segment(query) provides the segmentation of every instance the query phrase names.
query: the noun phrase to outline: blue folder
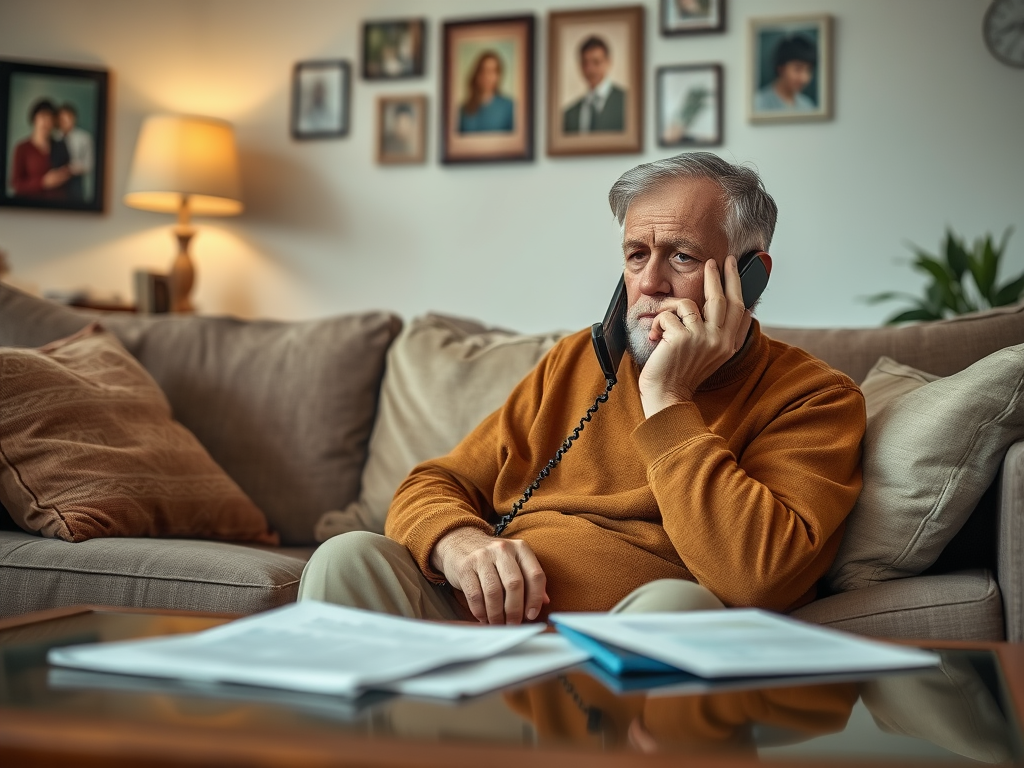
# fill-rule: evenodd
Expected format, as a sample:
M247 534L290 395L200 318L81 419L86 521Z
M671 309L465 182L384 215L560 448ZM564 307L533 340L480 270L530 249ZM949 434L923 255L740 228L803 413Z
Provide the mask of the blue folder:
M683 672L677 668L661 662L595 639L560 624L555 623L556 630L580 649L590 654L593 661L608 672L616 676L633 675L645 675Z

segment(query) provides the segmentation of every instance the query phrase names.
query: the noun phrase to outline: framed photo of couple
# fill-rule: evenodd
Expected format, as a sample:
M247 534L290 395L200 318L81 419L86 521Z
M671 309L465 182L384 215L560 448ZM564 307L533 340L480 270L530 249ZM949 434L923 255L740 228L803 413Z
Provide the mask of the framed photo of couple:
M66 67L0 59L0 206L66 210L103 211L105 199L106 142L108 101L108 73L104 70Z

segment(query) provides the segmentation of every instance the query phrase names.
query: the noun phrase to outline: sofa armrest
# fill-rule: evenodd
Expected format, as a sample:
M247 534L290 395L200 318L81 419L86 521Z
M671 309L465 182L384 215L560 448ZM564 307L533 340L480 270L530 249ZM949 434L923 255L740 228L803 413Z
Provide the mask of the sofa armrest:
M1024 440L1011 445L1004 459L998 491L997 508L997 570L999 586L1002 595L1006 628L1006 641L1024 642Z

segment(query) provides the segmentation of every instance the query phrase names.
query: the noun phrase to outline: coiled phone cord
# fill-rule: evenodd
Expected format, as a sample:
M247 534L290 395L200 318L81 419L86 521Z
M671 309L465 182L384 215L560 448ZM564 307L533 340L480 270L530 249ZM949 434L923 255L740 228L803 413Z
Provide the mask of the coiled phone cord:
M553 468L558 465L564 455L578 438L586 423L590 422L600 405L609 399L609 395L616 382L613 378L607 381L606 390L598 396L594 403L581 419L579 424L565 440L555 454L540 471L537 477L525 490L522 496L512 507L510 512L502 517L494 527L494 536L498 537L513 520L538 488L540 484L550 473Z

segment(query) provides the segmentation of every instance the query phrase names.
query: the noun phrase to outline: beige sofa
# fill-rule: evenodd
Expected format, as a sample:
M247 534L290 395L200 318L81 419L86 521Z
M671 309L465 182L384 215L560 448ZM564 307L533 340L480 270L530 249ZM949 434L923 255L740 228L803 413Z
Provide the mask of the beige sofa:
M246 322L228 318L103 316L99 319L150 372L167 396L176 416L264 512L283 542L275 547L182 539L98 538L76 543L44 538L19 529L6 514L0 519L0 616L80 603L250 613L294 601L302 568L320 538L355 528L379 529L392 487L412 464L451 443L502 401L513 384L554 341L557 335L522 336L448 318L420 318L404 329L396 316L378 311L302 323ZM795 612L800 618L866 634L923 638L1024 639L1024 443L1014 443L1006 453L995 481L934 563L911 577L881 580L857 589L824 596ZM947 321L899 328L856 329L765 329L769 336L801 346L860 382L882 354L941 377L954 374L994 351L1024 342L1024 307L1019 306ZM36 347L75 332L98 316L49 303L0 284L0 347Z

